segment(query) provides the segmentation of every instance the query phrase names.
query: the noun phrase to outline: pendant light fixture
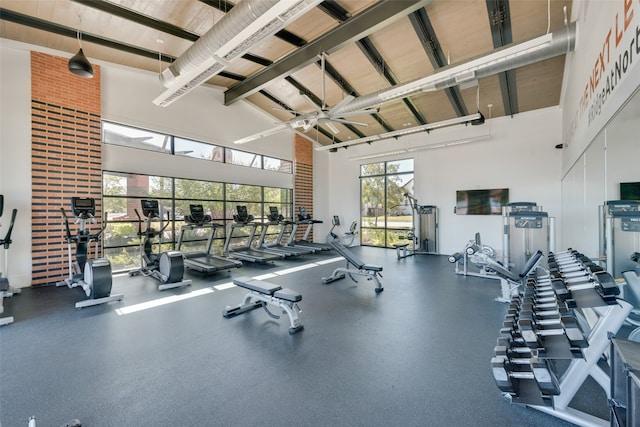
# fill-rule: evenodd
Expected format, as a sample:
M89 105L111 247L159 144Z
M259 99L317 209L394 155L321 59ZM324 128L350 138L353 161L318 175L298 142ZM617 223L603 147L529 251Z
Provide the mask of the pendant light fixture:
M78 28L77 37L80 48L77 54L71 58L68 63L68 68L70 72L81 77L86 78L93 78L93 68L91 64L83 52L81 40L81 34Z

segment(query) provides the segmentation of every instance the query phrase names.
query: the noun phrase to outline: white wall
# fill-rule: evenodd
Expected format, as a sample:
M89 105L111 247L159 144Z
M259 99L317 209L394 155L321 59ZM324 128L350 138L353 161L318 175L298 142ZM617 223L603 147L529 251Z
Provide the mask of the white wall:
M578 1L573 2L572 18L578 22L577 49L567 57L561 103L563 110L563 140L567 147L563 152L562 205L562 241L564 246L577 249L591 257L599 256L599 230L598 207L606 201L619 198L619 182L640 181L640 145L637 138L640 133L640 92L632 98L640 86L640 3L622 0L608 1ZM616 73L616 64L621 67L621 74Z
M105 64L102 68L102 119L210 143L255 152L289 160L293 159L292 133L284 132L249 144L235 145L232 140L273 127L273 120L246 102L238 102L228 106L222 105L223 93L220 89L209 87L199 87L167 107L159 107L151 102L162 90L157 74ZM293 176L289 174L247 168L178 156L167 156L160 153L105 144L103 148L103 170L137 173L258 185L267 185L293 189Z
M235 146L232 140L273 127L272 118L246 102L239 102L228 107L222 106L222 90L209 87L199 87L167 108L157 107L151 102L162 90L156 74L127 68L104 62L93 61L101 66L102 110L104 119L139 127L285 159L293 160L292 133L284 132L250 144ZM0 40L0 83L2 90L0 94L0 193L5 195L5 206L0 233L4 236L12 208L17 208L19 212L13 234L13 243L10 253L11 266L9 280L15 286L30 286L32 266L31 259L31 96L30 51L35 50L63 57L70 56L66 53L4 39ZM121 147L103 147L103 168L115 171L145 173L251 184L293 188L292 175L232 166L179 157L162 156L156 153Z
M439 209L439 251L446 255L460 250L477 232L481 232L483 243L502 251L502 221L500 216L475 216L454 214L456 190L499 188L510 188L510 201L534 201L552 216L558 217L561 208L560 199L561 151L554 148L561 140L561 111L554 107L486 121L482 126L457 126L391 140L356 146L333 153L325 151L315 152L314 166L326 170L325 163L329 163L328 185L323 189L316 187L316 203L323 197L329 202L313 206L316 218L329 218L336 213L348 224L353 220L360 222L359 213L360 204L359 167L363 164L393 159L414 158L415 194L420 204L436 205ZM491 135L491 140L366 160L348 160L351 157L425 145L434 145L481 135ZM327 224L317 228L319 235L328 232Z
M31 280L31 101L30 60L29 52L11 45L3 40L0 44L0 86L1 90L0 103L0 194L4 195L4 210L1 222L0 234L3 238L8 228L12 209L19 209L12 235L12 244L9 253L9 280L12 285L18 287L30 286ZM4 270L4 262L0 267Z
M577 21L577 37L574 52L567 55L561 105L563 112L563 141L566 147L563 162L564 174L570 169L598 134L640 85L640 3L632 0L574 0L572 7L572 21ZM616 65L621 69L620 75L616 71Z

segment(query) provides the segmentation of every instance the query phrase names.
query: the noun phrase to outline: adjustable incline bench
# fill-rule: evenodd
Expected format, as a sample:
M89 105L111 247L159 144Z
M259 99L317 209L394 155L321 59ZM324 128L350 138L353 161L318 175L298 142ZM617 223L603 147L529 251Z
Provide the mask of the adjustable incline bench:
M233 283L238 286L250 290L245 296L241 304L234 306L228 306L223 312L224 318L230 318L254 309L261 307L273 318L278 319L281 317L274 314L266 307L272 305L280 308L289 316L290 324L289 333L293 334L304 329L298 318L298 313L301 311L297 303L302 299L302 295L288 288L282 288L278 285L248 277L241 277L233 280Z
M380 272L383 270L383 266L370 265L366 264L336 239L331 241L330 244L334 250L347 260L346 268L338 268L334 270L331 276L322 278L322 283L327 284L344 278L348 274L351 279L357 283L357 280L352 276L355 275L365 276L369 280L373 280L376 284L375 293L381 293L384 289L380 280L382 276ZM349 265L352 265L356 268L349 268Z
M509 302L506 297L508 296L512 296L518 292L518 288L523 285L526 277L535 270L538 265L543 259L543 252L539 250L534 254L532 255L523 267L521 272L518 274L513 273L505 268L497 262L489 258L485 259L486 264L485 268L489 269L502 279L501 282L503 288L502 291L502 297L495 300L502 302Z

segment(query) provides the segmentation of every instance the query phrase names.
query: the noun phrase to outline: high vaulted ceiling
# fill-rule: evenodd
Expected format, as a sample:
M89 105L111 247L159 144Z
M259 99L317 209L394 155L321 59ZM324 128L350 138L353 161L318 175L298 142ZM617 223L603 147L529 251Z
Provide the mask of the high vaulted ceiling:
M224 88L226 104L245 99L274 117L274 123L286 122L297 116L292 111L307 113L315 111L310 100L319 107L325 104L328 109L349 96L359 97L397 86L437 73L443 69L488 54L506 45L517 44L565 28L565 13L569 17L572 0L325 0L275 34L256 44L206 83ZM77 28L81 29L83 50L88 57L159 73L178 58L237 4L222 0L0 0L0 36L73 54L78 51ZM380 104L376 113L347 118L367 125L351 125L338 122L322 123L307 130L306 135L324 145L342 142L468 115L479 111L487 118L514 114L557 105L559 101L565 58L563 54L508 71L480 78L467 85L426 92ZM323 79L321 56L324 52L325 58ZM188 102L188 95L174 102ZM159 93L164 89L158 81Z

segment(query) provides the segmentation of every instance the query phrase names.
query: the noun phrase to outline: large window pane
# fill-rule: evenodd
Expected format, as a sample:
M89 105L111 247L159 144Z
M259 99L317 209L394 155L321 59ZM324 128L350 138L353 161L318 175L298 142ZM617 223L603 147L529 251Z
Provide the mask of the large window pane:
M380 175L385 173L385 164L384 162L382 163L376 163L361 165L361 168L360 175L363 176Z
M385 227L385 176L381 176L370 178L361 178L361 198L362 204L361 223L363 227Z
M226 163L243 166L247 166L257 168L262 168L262 156L257 154L242 151L226 148L225 151L225 159Z
M128 147L168 153L172 152L172 145L171 136L153 132L146 130L116 124L107 122L102 122L102 139L104 144L111 144L124 146Z
M234 201L262 201L262 187L258 186L247 185L237 184L226 184L226 196L227 200Z
M174 137L174 150L175 154L195 158L220 162L224 162L224 148L200 142Z
M263 156L263 168L266 170L271 170L286 173L292 173L292 162L280 159Z
M406 239L413 226L412 207L406 195L413 193L413 159L386 162L361 165L361 244L373 246L392 247L395 243L399 243Z

